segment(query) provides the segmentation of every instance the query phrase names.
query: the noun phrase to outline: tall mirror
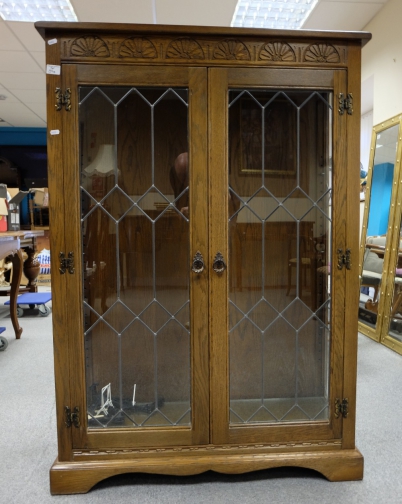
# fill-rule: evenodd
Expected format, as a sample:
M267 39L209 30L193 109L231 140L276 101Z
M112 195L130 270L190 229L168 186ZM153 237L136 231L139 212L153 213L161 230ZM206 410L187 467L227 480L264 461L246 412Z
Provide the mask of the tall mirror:
M380 340L385 345L401 354L402 354L402 239L401 235L402 215L402 174L400 165L402 150L402 128L400 128L398 135L397 152L395 170L398 176L394 186L395 199L392 200L391 204L395 214L392 227L392 231L389 240L390 258L387 273L387 283L385 291L384 314ZM402 115L399 119L402 121Z
M388 281L393 258L392 250L394 223L396 212L396 201L398 193L399 167L398 142L400 138L400 116L397 116L373 128L371 147L369 171L367 179L367 185L359 261L360 272L359 327L359 331L377 341L381 341L385 316L390 308L387 299L391 297L388 293Z

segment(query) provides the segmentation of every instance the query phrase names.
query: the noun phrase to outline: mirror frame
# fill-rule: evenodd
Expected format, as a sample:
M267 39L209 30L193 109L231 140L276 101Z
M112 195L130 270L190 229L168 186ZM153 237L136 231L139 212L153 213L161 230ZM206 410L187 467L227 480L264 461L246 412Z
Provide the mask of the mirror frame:
M392 188L390 204L390 210L387 227L385 252L380 286L376 328L371 327L359 319L358 326L359 332L402 353L402 344L388 335L388 331L390 320L390 314L393 297L394 278L398 254L400 235L402 188L401 158L402 150L402 114L397 115L373 127L370 152L369 167L367 178L367 186L365 198L364 211L359 254L359 261L360 285L362 277L364 253L365 253L370 205L372 180L377 136L381 132L399 124Z

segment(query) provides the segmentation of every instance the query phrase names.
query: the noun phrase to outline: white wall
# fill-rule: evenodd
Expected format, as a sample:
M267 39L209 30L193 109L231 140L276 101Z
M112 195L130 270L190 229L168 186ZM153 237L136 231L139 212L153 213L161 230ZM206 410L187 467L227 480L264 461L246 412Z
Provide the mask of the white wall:
M402 112L402 0L389 0L376 16L363 30L372 32L373 38L362 50L362 82L374 75L373 120L374 126Z

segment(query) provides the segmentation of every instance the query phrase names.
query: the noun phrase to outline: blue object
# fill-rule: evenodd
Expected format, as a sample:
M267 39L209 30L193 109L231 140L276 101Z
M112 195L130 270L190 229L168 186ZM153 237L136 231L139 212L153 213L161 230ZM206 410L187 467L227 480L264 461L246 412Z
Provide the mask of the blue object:
M20 127L3 127L0 131L0 145L47 145L47 132L46 128Z
M392 187L394 171L394 164L390 163L383 163L374 165L371 185L370 206L369 211L367 235L370 236L383 235L387 233Z
M5 337L1 336L0 337L0 351L4 351L7 347L8 345L8 341ZM0 334L3 333L6 329L5 327L0 327Z
M36 292L38 293L25 293L18 296L17 301L17 305L24 304L29 304L27 305L33 304L37 305L40 304L44 304L48 302L52 299L52 295L51 292L46 292L40 293ZM9 300L4 303L5 305L9 305L10 304L10 300Z
M52 298L51 292L44 292L40 293L36 292L29 292L18 296L16 303L17 305L17 316L21 318L24 314L24 310L19 306L23 304L28 305L30 309L33 309L36 305L39 311L39 315L44 317L49 315L51 311L49 307L47 307L45 303L49 302ZM4 303L6 305L10 305L10 300Z

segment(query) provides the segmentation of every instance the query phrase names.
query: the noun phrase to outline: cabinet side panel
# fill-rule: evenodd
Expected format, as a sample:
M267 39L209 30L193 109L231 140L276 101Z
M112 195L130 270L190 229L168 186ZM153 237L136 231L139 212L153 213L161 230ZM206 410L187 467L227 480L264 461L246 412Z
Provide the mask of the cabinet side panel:
M66 328L68 317L66 309L66 279L59 271L60 264L59 253L65 251L65 240L64 221L66 213L65 200L66 192L60 190L64 185L64 169L63 146L64 142L63 123L64 109L57 111L55 106L56 102L56 88L62 88L62 80L60 75L47 74L47 125L48 129L47 138L50 230L51 270L53 335L54 347L54 361L56 396L57 425L58 439L58 459L66 461L71 460L71 430L65 428L64 408L70 404L70 395L68 366L69 358L68 335ZM48 65L60 65L59 51L60 42L52 45L46 45L46 61Z
M64 222L65 230L65 255L73 253L74 259L74 274L66 273L64 279L66 286L65 310L67 319L64 330L69 343L69 385L71 389L71 411L78 407L81 412L85 411L82 394L76 396L76 391L80 390L84 382L84 371L82 354L83 350L81 342L82 332L75 329L83 327L80 307L82 296L82 286L76 279L81 277L81 251L79 235L80 223L79 178L78 162L79 154L78 137L79 133L78 120L78 100L76 70L75 65L63 65L63 80L65 87L71 89L71 102L72 106L70 111L64 111L63 120L63 137L64 145L63 154L65 166L64 171L64 191L66 198ZM84 433L84 422L81 418L80 427L72 429L73 445L76 447Z
M359 247L359 183L360 161L360 125L361 109L360 105L361 99L360 95L361 77L361 48L357 45L350 45L349 52L348 87L347 93L353 93L353 114L347 116L347 146L348 150L347 157L347 212L346 245L352 252L352 259L351 270L347 272L345 312L344 385L344 397L349 399L349 413L343 424L343 449L355 448L356 395L357 361L357 341L358 325L357 317L359 298L359 269L358 265Z

